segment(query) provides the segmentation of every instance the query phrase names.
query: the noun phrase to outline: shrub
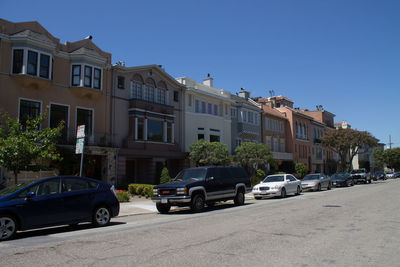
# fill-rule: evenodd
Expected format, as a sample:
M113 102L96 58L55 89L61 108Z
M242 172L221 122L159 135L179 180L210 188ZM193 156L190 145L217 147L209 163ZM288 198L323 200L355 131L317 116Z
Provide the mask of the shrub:
M153 185L145 184L129 184L128 187L128 191L131 195L135 195L148 197L152 197L153 195Z
M168 170L165 166L162 170L160 178L160 184L166 183L170 181L171 181L171 177L169 175Z
M116 190L116 192L117 198L119 202L129 202L130 199L129 194L127 191L121 190Z
M260 183L261 180L265 177L265 173L262 169L258 169L255 173L251 178L251 185L253 186L259 183Z
M296 163L295 166L296 172L300 179L301 179L306 175L308 171L307 166L301 163Z

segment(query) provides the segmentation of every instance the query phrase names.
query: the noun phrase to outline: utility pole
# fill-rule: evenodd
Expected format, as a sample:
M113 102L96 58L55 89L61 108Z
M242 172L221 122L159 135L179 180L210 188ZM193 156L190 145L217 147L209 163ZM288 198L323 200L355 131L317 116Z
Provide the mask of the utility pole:
M392 144L393 144L391 141L391 135L389 135L389 142L388 145L390 150L392 148Z

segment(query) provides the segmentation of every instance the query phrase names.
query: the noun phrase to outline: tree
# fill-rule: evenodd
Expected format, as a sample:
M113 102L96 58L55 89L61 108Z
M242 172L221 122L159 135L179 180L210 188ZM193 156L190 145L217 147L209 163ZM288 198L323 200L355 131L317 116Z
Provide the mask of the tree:
M394 148L392 149L388 149L384 151L384 157L387 167L392 169L399 170L400 168L400 148Z
M57 152L55 144L57 138L59 137L64 126L63 121L55 128L41 128L41 124L47 116L47 111L35 118L28 119L24 124L18 120L12 118L6 115L2 115L5 122L0 129L0 166L5 167L14 172L15 183L17 183L17 176L20 170L24 168L31 163L39 159L45 159L56 160L60 158L60 156Z
M339 155L339 171L351 170L351 163L354 157L358 152L359 149L364 146L373 147L377 146L378 140L374 137L368 132L364 131L359 131L351 129L339 129L337 130L334 129L330 130L326 130L323 137L321 139L323 145L331 149Z
M165 167L163 167L160 177L160 184L163 184L171 181L171 177L169 176L168 169Z
M374 162L375 167L382 170L385 163L385 155L384 150L377 148L375 148L372 153L372 157Z
M261 143L245 142L240 146L235 149L235 153L234 160L237 164L243 166L251 175L256 170L264 167L268 164L273 164L274 160L273 161L273 156L268 146Z
M296 162L295 167L296 172L300 179L301 179L307 174L308 170L307 166L301 163L297 163Z
M218 142L210 142L202 139L192 144L189 148L189 159L193 161L196 166L201 166L216 165L214 166L223 165L228 165L230 162L230 157L229 152L226 148L226 145Z

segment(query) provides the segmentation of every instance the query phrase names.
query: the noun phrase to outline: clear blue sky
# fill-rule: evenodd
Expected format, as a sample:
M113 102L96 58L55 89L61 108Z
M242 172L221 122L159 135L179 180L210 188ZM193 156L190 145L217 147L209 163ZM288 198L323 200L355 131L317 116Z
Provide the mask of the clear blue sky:
M294 101L296 107L312 109L318 104L336 115L335 122L346 120L356 129L369 131L383 143L387 143L390 134L395 147L400 145L400 1L378 0L249 0L239 1L231 0L197 1L193 0L113 1L64 1L62 6L55 1L0 0L0 17L15 22L36 20L52 34L63 42L80 40L89 35L93 35L93 41L103 50L112 53L113 63L124 60L127 66L161 64L172 77L186 76L201 81L209 72L214 79L214 86L236 93L243 86L255 96L268 96L269 90L274 90L277 95L285 95Z

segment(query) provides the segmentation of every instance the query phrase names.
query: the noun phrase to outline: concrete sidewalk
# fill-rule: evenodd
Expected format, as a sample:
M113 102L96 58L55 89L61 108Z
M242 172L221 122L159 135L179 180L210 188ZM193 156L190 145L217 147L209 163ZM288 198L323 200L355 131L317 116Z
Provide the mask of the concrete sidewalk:
M117 217L122 217L127 216L145 214L154 213L158 212L155 203L150 199L143 198L139 198L135 197L129 202L124 202L120 203L120 209L119 216ZM246 200L252 200L254 199L253 194L249 193L245 195Z

